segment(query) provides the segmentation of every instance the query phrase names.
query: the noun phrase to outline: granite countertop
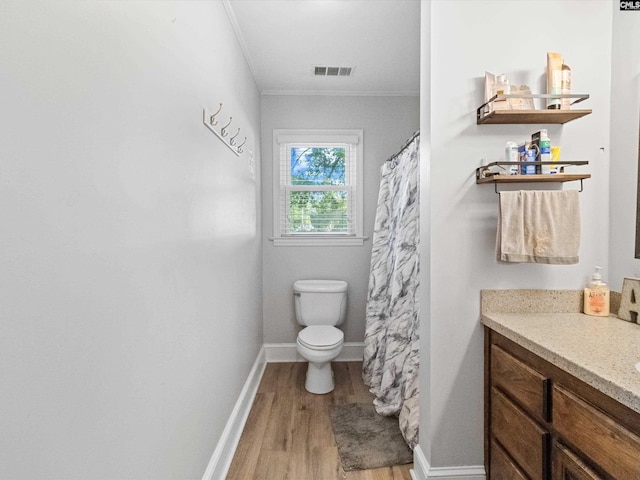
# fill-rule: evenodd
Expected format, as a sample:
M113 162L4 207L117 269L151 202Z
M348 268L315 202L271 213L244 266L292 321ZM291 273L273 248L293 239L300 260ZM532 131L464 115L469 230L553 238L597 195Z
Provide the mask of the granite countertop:
M578 296L582 291L565 291L506 290L502 291L483 291L481 323L485 325L632 409L640 414L640 372L634 366L640 362L640 325L619 319L614 316L606 317L590 316L580 313Z

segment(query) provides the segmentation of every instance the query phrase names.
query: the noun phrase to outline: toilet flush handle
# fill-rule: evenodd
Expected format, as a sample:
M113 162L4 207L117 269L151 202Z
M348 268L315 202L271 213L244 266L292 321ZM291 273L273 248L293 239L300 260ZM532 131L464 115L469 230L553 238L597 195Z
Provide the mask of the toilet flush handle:
M301 293L297 292L296 293L295 291L294 296L300 297L301 295Z

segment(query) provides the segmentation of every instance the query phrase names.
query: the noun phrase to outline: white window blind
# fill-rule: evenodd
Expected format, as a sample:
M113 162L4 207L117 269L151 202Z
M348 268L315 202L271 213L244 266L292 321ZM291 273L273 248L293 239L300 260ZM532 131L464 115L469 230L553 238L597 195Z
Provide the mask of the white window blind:
M277 171L274 167L274 238L309 239L312 243L320 238L335 238L362 237L362 131L274 131L274 155L277 151Z

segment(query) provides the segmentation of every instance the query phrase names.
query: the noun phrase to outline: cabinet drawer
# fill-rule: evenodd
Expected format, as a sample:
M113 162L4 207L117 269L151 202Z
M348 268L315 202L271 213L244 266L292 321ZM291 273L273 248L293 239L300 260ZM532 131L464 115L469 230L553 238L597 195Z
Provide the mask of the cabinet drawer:
M494 387L491 396L491 434L504 448L509 455L532 480L544 480L548 478L549 438L549 433L544 430L533 420L502 393Z
M555 443L553 449L553 460L552 467L553 471L552 480L604 480L592 470L579 458L565 446Z
M550 391L550 380L541 374L496 345L491 345L491 381L511 396L526 410L537 419L541 421L550 421L549 395Z
M491 441L491 448L490 473L490 480L528 480L526 476L511 459L505 451L495 442L495 441Z
M640 479L640 437L624 427L599 410L560 386L554 384L553 391L553 424L557 432L584 455L616 479Z

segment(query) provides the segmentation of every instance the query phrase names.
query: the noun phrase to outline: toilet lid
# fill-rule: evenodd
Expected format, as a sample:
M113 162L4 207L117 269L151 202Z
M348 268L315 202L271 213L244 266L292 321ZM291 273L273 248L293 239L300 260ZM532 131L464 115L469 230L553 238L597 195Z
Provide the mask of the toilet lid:
M343 341L344 335L342 331L335 327L327 325L318 325L316 326L309 326L300 331L298 335L300 342L312 348L317 347L331 347Z

